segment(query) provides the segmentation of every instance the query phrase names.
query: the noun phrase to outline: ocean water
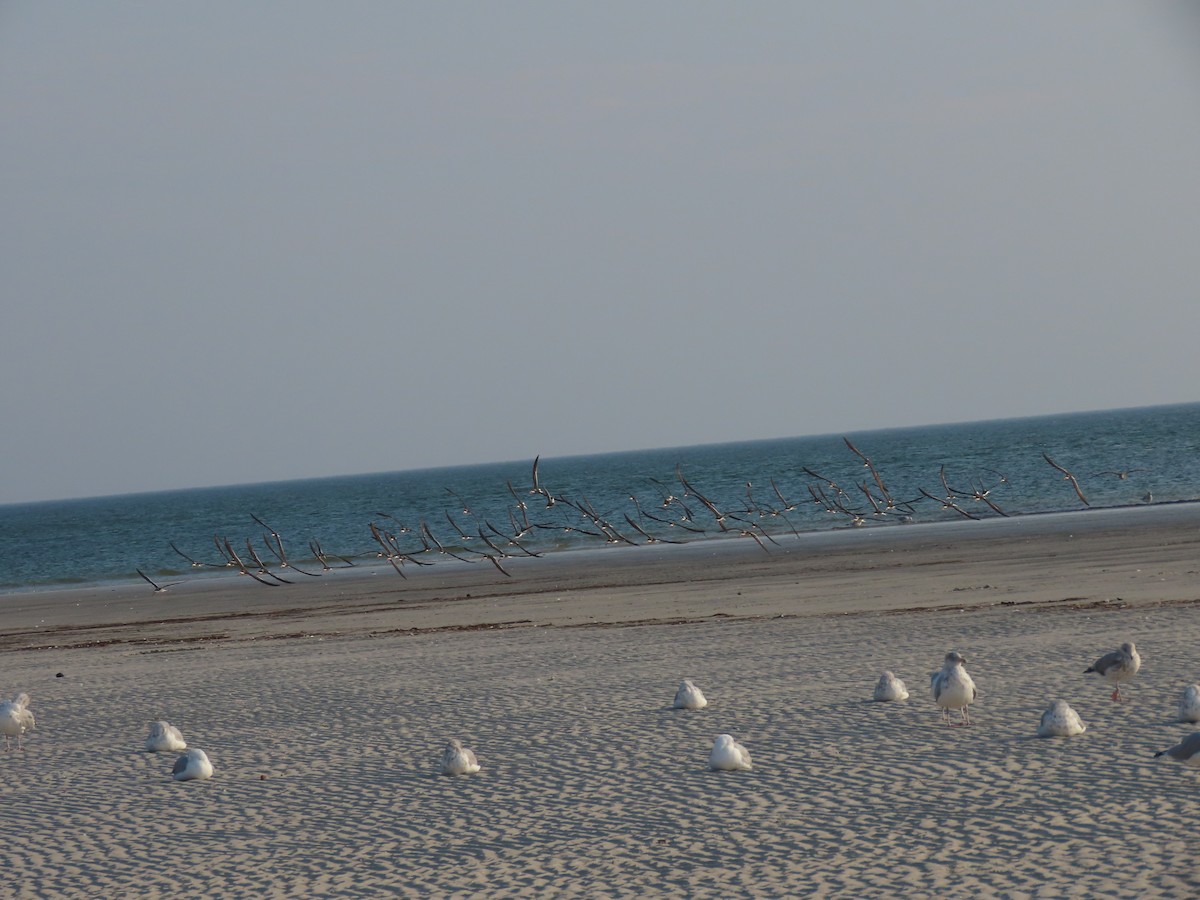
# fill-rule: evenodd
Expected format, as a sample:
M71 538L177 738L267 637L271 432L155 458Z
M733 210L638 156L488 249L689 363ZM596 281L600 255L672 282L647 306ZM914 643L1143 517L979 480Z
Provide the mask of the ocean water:
M0 593L138 580L137 568L156 580L234 577L216 543L226 541L248 563L247 541L270 570L278 571L275 542L254 516L274 530L293 564L320 573L309 542L317 541L332 565L389 566L369 524L374 523L394 549L411 557L397 564L466 565L436 547L485 566L484 553L503 565L503 554L555 553L590 547L722 539L755 539L767 550L796 533L842 528L900 527L914 523L981 519L1200 499L1200 408L1191 404L557 458L540 459L537 476L545 494L533 493L533 460L445 468L0 506ZM1089 507L1043 454L1074 473ZM844 439L871 460L876 476ZM206 567L194 568L171 544Z

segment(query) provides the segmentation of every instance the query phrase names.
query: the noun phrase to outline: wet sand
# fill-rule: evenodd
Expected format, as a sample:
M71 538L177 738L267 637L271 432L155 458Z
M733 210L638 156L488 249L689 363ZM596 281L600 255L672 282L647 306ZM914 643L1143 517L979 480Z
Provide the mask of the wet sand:
M752 541L592 552L506 562L511 579L485 564L421 567L402 580L391 569L347 570L270 589L232 574L188 581L161 595L141 586L0 596L5 695L28 690L38 722L23 751L0 754L6 811L0 834L21 850L18 896L181 895L597 895L824 896L898 895L1109 896L1196 895L1197 775L1152 755L1197 728L1172 721L1178 694L1200 678L1200 504L1177 507L810 535L764 553ZM961 651L982 692L970 728L945 728L928 694L928 674L950 647ZM207 751L218 771L208 782L176 783L168 778L173 757L141 750L148 724L162 717L179 726L191 745ZM1124 705L1109 701L1109 686L1082 670L1125 639L1136 641L1145 661ZM1080 738L1036 739L1039 713L1058 696L1070 701L1089 727ZM707 751L721 732L733 733L754 755L750 772L708 772ZM437 775L441 745L453 736L477 751L483 771L456 779ZM899 704L869 703L874 682L885 668L905 679L913 697ZM680 679L692 677L710 698L709 709L686 713L668 708Z

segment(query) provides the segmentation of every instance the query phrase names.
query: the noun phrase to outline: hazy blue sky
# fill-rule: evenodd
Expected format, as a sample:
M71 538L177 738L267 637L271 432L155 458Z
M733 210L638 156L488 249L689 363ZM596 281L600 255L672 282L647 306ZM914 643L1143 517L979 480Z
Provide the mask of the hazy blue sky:
M0 5L0 264L4 303L0 340L0 502L375 471L1200 400L1200 17L1179 5L1145 3L455 2L13 2Z

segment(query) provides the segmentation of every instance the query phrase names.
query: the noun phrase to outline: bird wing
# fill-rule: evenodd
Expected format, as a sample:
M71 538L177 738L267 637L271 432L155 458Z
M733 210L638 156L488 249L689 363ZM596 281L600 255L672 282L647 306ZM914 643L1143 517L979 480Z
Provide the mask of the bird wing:
M1106 676L1111 669L1118 666L1122 663L1123 657L1120 651L1113 651L1099 658L1093 665L1091 670Z

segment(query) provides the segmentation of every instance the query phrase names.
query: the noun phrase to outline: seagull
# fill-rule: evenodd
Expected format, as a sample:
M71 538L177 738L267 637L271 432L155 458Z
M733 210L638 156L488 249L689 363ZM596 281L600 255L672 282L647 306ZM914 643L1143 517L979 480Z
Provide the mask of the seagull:
M931 687L934 700L941 709L943 720L946 725L950 726L949 709L959 709L962 725L970 725L968 707L978 696L976 685L964 668L965 658L955 651L950 651L945 655L943 668L939 671L931 674Z
M147 752L172 752L185 750L187 746L179 729L165 721L160 720L151 724L149 732L144 745Z
M875 701L902 701L908 699L909 693L903 681L897 677L890 671L884 671L875 687L873 696Z
M714 770L748 770L752 768L749 751L729 734L720 734L715 741L709 759L709 767Z
M1096 672L1115 686L1111 697L1113 701L1121 701L1120 683L1131 680L1140 669L1141 658L1132 642L1124 642L1119 649L1103 656L1085 670L1085 674Z
M12 750L10 738L17 737L17 750L23 750L22 741L22 735L27 731L34 730L35 726L34 716L27 708L30 698L27 693L22 692L11 700L0 702L0 734L4 735L5 751Z
M160 585L152 580L139 569L135 569L138 575L152 586L155 592L166 592L169 587L182 583L183 582L172 582Z
M1143 468L1134 468L1127 470L1111 470L1095 473L1094 473L1093 477L1108 475L1114 476L1120 480L1126 480L1131 473L1147 471Z
M188 749L175 761L172 771L173 778L178 781L208 779L213 775L214 769L204 750L194 749Z
M1177 744L1154 754L1155 758L1165 755L1186 765L1194 767L1200 767L1200 732L1193 732Z
M1049 465L1063 474L1063 479L1069 481L1072 485L1080 501L1086 506L1090 505L1083 492L1075 476L1069 471L1056 462L1043 451L1043 457Z
M1086 726L1073 708L1064 700L1058 699L1053 702L1042 715L1037 731L1039 737L1068 736L1073 736L1081 734L1086 730Z
M473 751L464 747L459 739L451 739L443 750L442 759L442 774L449 775L460 775L478 773L481 768Z
M1193 684L1183 690L1179 703L1179 721L1184 722L1200 722L1200 684Z
M701 690L689 679L685 679L681 684L675 696L673 703L673 708L677 709L698 710L706 707L708 702Z

